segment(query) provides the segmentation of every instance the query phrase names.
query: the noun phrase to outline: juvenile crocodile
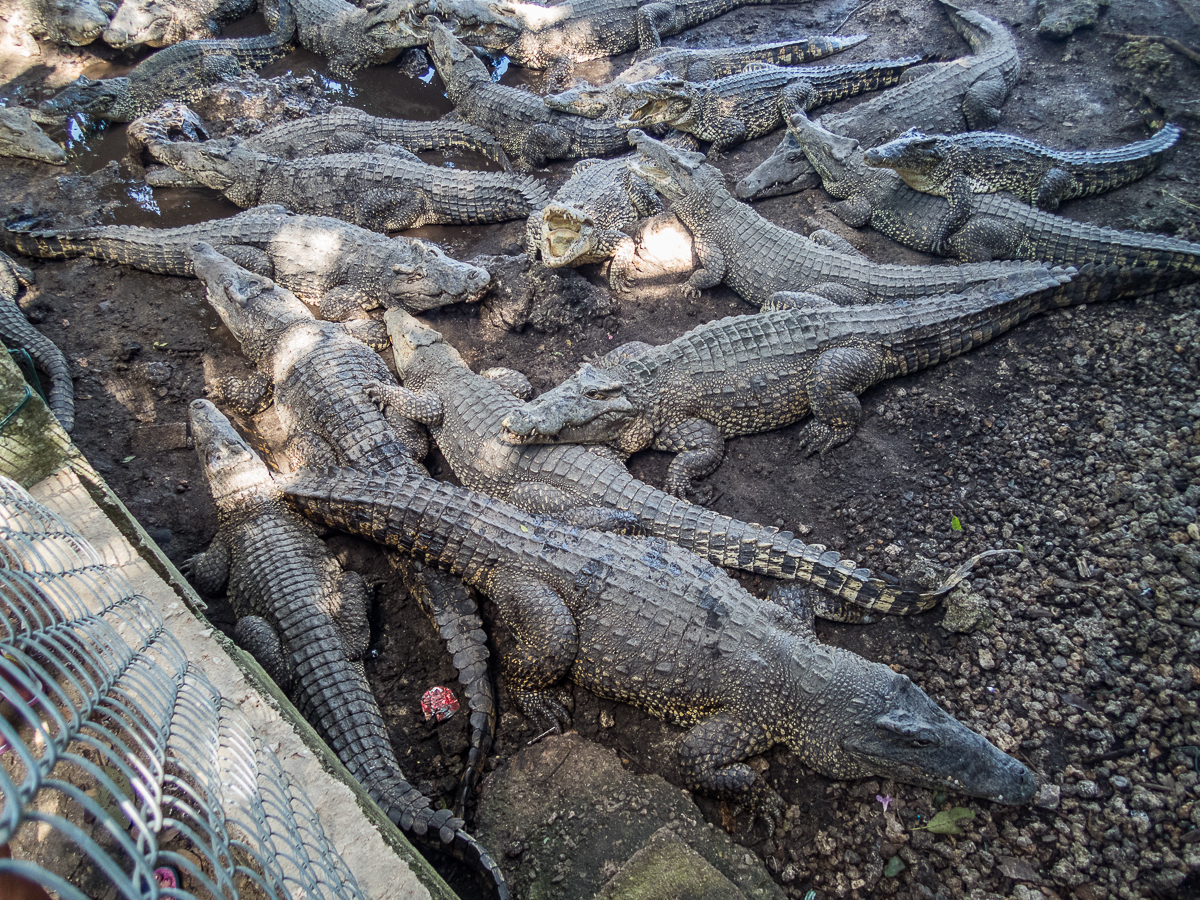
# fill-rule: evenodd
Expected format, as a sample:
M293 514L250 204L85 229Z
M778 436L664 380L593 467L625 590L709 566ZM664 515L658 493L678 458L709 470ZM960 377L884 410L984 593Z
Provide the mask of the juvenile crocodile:
M118 6L107 0L15 0L11 5L6 4L5 18L23 23L30 35L47 39L54 42L78 46L87 45L102 35Z
M649 448L675 453L667 472L666 491L683 498L720 464L729 438L787 426L812 413L813 420L801 433L798 445L809 453L823 453L850 440L861 419L858 395L878 382L917 371L973 349L1040 312L1059 306L1055 289L1071 279L1073 269L1020 274L961 294L919 299L906 304L838 307L828 303L721 319L701 326L660 347L639 343L623 345L505 418L504 438L514 443L559 442L606 445L626 454Z
M445 26L431 17L428 21L430 36L429 50L433 63L447 90L447 95L462 119L487 131L496 137L510 157L521 167L542 167L548 159L609 156L629 148L625 132L610 120L594 120L553 111L547 108L542 98L528 91L496 83L481 60Z
M620 54L630 50L654 48L661 45L661 38L690 28L742 6L770 4L771 0L622 0L565 0L550 6L543 6L530 2L514 2L504 5L523 26L519 34L502 49L515 64L528 68L542 69Z
M1043 210L1056 211L1061 201L1104 192L1138 179L1156 167L1158 156L1175 144L1182 132L1176 125L1168 124L1147 141L1100 151L1058 151L1012 135L983 132L968 132L955 135L928 135L911 129L899 138L864 152L865 165L893 169L913 189L947 198L950 209L935 238L935 252L944 253L947 240L972 216L974 194L1007 191Z
M257 370L250 378L222 377L210 384L210 395L231 405L240 415L255 415L273 401L285 436L285 451L292 465L347 464L369 469L417 471L427 449L427 436L419 424L395 414L385 416L365 392L365 387L392 378L379 355L362 341L384 343L374 321L336 324L317 320L296 296L264 277L253 274L200 241L188 250L195 274L207 286L207 298Z
M99 226L70 229L34 229L27 223L10 222L0 227L0 243L29 256L56 259L85 256L160 274L190 277L194 274L188 250L200 240L259 275L270 277L304 301L319 306L323 318L341 321L371 308L400 306L416 313L454 302L475 302L488 288L491 278L485 269L449 258L438 246L418 239L390 238L331 217L292 214L280 206L261 206L230 217L166 230L131 226Z
M908 67L921 60L918 56L896 60L807 67L756 66L738 74L699 83L663 77L617 86L613 92L631 109L618 123L626 127L663 125L695 135L699 139L712 142L709 155L714 156L743 142L769 133L785 125L788 117L794 110L807 110L864 92L895 84Z
M1200 279L1200 245L1161 235L1104 228L1038 210L1002 193L974 197L974 210L965 225L950 237L947 253L969 262L1009 259L1044 260L1052 264L1091 268L1091 273L1076 277L1075 285L1091 284L1098 291L1093 300L1140 295ZM832 205L833 212L854 228L868 224L895 241L922 252L932 252L949 204L944 198L914 191L893 170L867 167L857 141L835 135L800 113L791 118L789 130L820 176L828 193L840 201Z
M464 150L477 153L510 172L511 165L503 149L493 136L482 129L464 122L422 121L377 117L349 107L338 106L325 113L280 124L241 140L243 145L256 151L285 159L292 159L325 154L363 152L376 142L399 146L413 153L434 150Z
M581 82L562 92L545 97L544 101L550 109L592 118L614 118L628 111L615 95L616 85L635 83L666 75L694 82L726 77L740 72L753 62L784 66L810 62L850 48L866 40L868 35L818 36L771 44L744 45L717 49L671 48L634 63L603 85Z
M268 35L258 37L185 41L159 51L140 63L125 76L96 80L81 76L53 97L40 103L33 112L36 122L55 124L70 116L82 114L92 121L128 122L155 109L166 100L190 101L198 98L213 85L227 78L239 76L244 69L259 69L290 51L296 28L296 19L290 0L280 0L277 23Z
M963 10L949 0L938 0L954 27L971 47L972 55L910 72L905 82L860 103L845 112L825 116L823 124L833 132L854 137L867 147L875 146L912 127L927 131L951 133L963 130L963 121L970 129L985 130L999 122L1000 108L1019 76L1020 63L1016 45L1008 31L997 22L973 11ZM818 187L819 181L793 139L789 135L764 162L737 184L737 196L744 199L767 197Z
M345 0L290 0L295 4L298 23L298 41L307 49L326 57L333 72L343 74L366 66L387 64L405 50L425 45L430 39L423 22L427 15L436 15L453 22L456 31L476 43L492 47L504 46L520 32L520 24L510 16L511 10L507 5L473 0L372 0L359 7Z
M287 499L323 522L419 555L490 595L513 639L501 652L501 666L516 706L542 727L563 728L570 718L554 689L564 677L604 697L632 703L656 716L688 728L679 748L680 773L688 787L747 802L774 821L781 809L780 799L744 761L782 743L819 772L838 779L875 775L1014 804L1028 803L1036 785L1031 771L946 714L905 676L850 652L816 643L811 621L777 605L758 601L719 568L668 542L569 527L552 518L535 517L495 499L420 476L325 470L298 473L283 484Z
M539 253L545 265L551 267L574 266L612 259L608 280L613 291L629 290L628 268L635 253L635 241L625 232L639 220L663 211L663 203L645 181L628 170L629 156L611 160L584 160L576 164L570 176L548 205L530 215L526 233L526 248L531 258L536 258Z
M0 338L9 349L24 349L50 379L47 404L63 429L69 433L73 428L75 416L74 409L73 384L68 364L63 354L54 343L31 326L17 302L22 286L33 285L34 277L30 270L18 264L4 253L0 253Z
M548 444L516 445L503 441L503 420L521 407L521 401L490 371L487 377L473 373L459 354L435 331L401 310L392 310L384 315L398 371L405 386L402 390L384 382L367 390L384 407L396 406L402 414L420 415L452 470L465 486L537 514L558 514L575 509L601 507L632 513L642 531L684 547L716 564L789 581L806 581L822 589L818 614L829 619L860 621L864 610L903 615L930 609L964 577L976 560L970 561L937 590L924 593L890 585L859 566L818 544L807 544L776 528L730 518L668 494L634 478L613 455L580 446Z
M508 893L504 877L486 850L465 831L463 821L447 809L437 810L403 776L360 660L368 648L368 587L359 574L343 571L309 523L286 504L266 465L210 401L194 400L190 408L190 431L217 510L219 528L209 548L188 561L190 579L208 596L226 593L238 620L235 633L238 642L259 661L393 822L436 846L444 845L478 867L504 898Z
M481 224L525 217L549 201L543 185L531 176L523 178L506 173L457 170L433 166L414 159L370 153L343 153L293 160L279 159L224 139L195 143L180 141L152 144L147 147L155 158L206 186L222 191L229 200L242 207L278 203L296 212L333 216L375 231L394 231L430 224Z
M220 34L221 26L250 14L256 8L255 0L122 0L121 5L103 33L103 41L119 49L133 49L141 46L162 47L188 40L213 38Z
M629 132L640 153L630 164L632 171L673 202L672 209L691 233L701 265L682 287L686 296L698 296L700 291L724 282L749 302L760 307L779 293L800 291L819 294L842 303L913 298L957 291L1029 268L1030 264L992 262L951 267L886 265L832 247L771 223L749 206L734 199L725 188L723 175L700 154L677 150L636 130Z
M66 156L64 148L47 136L33 119L29 110L22 107L0 107L0 156L28 159L59 165L65 164Z

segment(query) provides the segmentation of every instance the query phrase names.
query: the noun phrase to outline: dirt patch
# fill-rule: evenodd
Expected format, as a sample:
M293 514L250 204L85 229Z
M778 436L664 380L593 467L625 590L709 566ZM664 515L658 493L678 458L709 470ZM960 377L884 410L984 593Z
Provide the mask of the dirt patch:
M1196 804L1200 687L1200 342L1197 291L1188 290L1044 316L947 365L875 388L862 398L866 419L853 441L820 460L798 454L799 426L732 441L712 483L719 512L782 527L899 578L924 557L945 569L986 548L1020 547L1024 554L989 566L973 579L965 634L940 628L943 611L856 627L821 624L820 638L903 670L952 713L1034 768L1045 785L1035 806L1013 809L876 780L843 784L812 775L781 749L761 759L764 776L788 803L787 828L770 837L745 814L697 796L708 819L760 855L789 896L1003 897L1194 897L1200 895L1200 804ZM40 328L62 348L76 371L77 444L176 563L203 548L215 529L212 504L185 435L186 406L215 374L245 374L248 364L204 299L200 283L78 261L32 263L39 281L22 302ZM1062 148L1108 147L1147 136L1143 114L1128 103L1125 85L1145 93L1186 129L1196 121L1199 70L1183 56L1127 49L1107 32L1164 35L1200 47L1200 31L1184 6L1165 0L1115 0L1096 26L1056 43L1037 39L1034 5L981 0L971 6L1011 26L1021 51L1023 75L1004 108L1002 128ZM751 309L724 287L687 300L674 287L683 276L655 274L598 319L545 316L516 334L485 307L446 309L428 317L475 369L501 364L525 372L540 392L559 382L587 358L630 340L664 343L701 322ZM370 675L405 771L421 789L450 801L462 766L465 719L430 727L422 721L418 698L430 686L455 682L441 644L373 546L335 536L341 557L377 581ZM73 141L68 169L0 160L0 193L8 206L55 220L177 224L235 211L209 192L150 191L123 165L121 128ZM965 46L934 3L822 1L794 6L744 9L669 42L713 46L833 28L854 12L842 31L872 34L845 59L960 55ZM1064 214L1086 221L1197 238L1196 142L1188 135L1153 175L1118 192L1069 204ZM575 728L618 753L633 770L673 777L672 753L681 732L631 708L575 690ZM274 72L322 78L331 99L394 115L435 116L447 108L439 83L421 81L420 59L339 82L326 78L311 56L298 56ZM880 261L930 262L868 231L851 230L825 209L828 197L816 190L755 205L770 220L796 228L807 215ZM524 223L420 231L460 258L518 252ZM40 59L0 90L7 102L37 96L47 72L63 77L104 59L73 52ZM500 687L501 720L492 767L501 766L536 735ZM779 141L775 134L734 150L720 164L731 184L748 173ZM962 805L976 812L959 837L918 830L939 808ZM661 485L667 457L647 452L631 461L637 477ZM255 424L268 446L278 433L270 411ZM595 291L608 294L606 271L581 269ZM558 164L540 175L555 188L571 168ZM601 60L576 74L601 78L613 64ZM437 477L453 478L435 454L428 466ZM745 578L746 587L763 596L766 580Z

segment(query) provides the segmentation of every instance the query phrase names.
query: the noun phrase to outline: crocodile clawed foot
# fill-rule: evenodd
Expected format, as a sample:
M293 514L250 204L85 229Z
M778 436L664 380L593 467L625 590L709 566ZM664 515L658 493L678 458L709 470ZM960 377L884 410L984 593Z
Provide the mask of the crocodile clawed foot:
M801 431L797 443L797 448L803 456L810 457L817 454L823 459L827 452L843 443L848 439L848 435L844 436L818 421L813 421Z

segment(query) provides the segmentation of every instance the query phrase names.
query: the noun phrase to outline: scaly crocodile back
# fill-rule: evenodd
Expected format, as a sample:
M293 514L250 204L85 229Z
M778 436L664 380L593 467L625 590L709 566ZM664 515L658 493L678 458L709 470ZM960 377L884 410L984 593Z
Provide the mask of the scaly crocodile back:
M63 354L52 341L33 328L16 302L21 286L34 283L32 273L24 267L19 265L5 254L0 253L0 337L11 350L24 349L50 378L51 382L47 400L47 404L63 429L69 433L73 428L75 416L74 409L73 385L68 364Z

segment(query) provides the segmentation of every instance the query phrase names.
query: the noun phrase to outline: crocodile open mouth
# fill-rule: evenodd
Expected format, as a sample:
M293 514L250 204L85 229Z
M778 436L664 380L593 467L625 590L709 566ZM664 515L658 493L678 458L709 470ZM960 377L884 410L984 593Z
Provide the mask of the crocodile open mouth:
M550 267L564 266L580 256L587 249L588 237L593 227L588 217L568 208L550 206L543 211L540 248L544 263Z
M670 99L652 99L644 102L626 116L624 121L636 125L650 125L663 123L669 121L672 117L672 109L675 103Z

